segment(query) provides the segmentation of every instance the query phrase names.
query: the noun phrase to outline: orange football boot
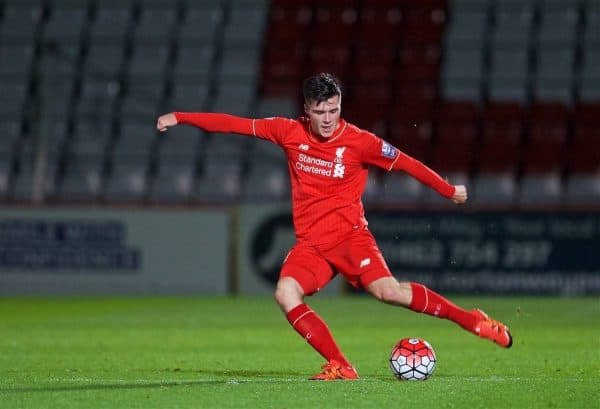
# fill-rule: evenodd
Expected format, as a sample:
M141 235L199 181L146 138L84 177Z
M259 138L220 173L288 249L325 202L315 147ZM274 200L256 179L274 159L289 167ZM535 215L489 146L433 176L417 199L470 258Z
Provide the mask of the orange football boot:
M321 372L308 379L313 380L329 381L336 380L355 380L359 379L359 375L353 366L344 366L335 360L330 360L327 364L323 365Z
M513 342L511 334L508 327L501 322L491 319L486 313L478 309L472 311L478 320L475 325L473 331L476 334L480 337L488 339L505 348L510 348Z

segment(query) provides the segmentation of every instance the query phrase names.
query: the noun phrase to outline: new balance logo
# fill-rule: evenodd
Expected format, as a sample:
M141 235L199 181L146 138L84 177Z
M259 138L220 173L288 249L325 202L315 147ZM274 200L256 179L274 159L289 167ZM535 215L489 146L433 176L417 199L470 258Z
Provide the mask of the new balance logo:
M361 260L360 264L360 268L364 267L369 265L371 261L370 258L366 258L362 260Z
M300 150L307 151L309 150L309 146L305 144L300 144L299 147Z

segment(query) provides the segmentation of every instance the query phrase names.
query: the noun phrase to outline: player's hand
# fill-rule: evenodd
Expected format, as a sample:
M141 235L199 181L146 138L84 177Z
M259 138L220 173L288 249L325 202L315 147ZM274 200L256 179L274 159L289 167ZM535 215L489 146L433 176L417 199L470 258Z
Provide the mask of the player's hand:
M156 129L160 132L164 132L170 127L177 125L177 120L174 114L173 113L169 113L160 116L157 121Z
M465 186L463 185L455 185L455 192L451 199L455 204L464 204L467 200L468 196L467 195L467 190Z

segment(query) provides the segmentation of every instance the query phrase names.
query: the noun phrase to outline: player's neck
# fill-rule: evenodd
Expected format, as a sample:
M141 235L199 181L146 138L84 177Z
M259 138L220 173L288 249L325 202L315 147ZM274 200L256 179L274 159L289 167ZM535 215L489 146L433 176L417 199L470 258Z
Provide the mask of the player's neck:
M308 123L308 127L309 133L312 138L318 142L323 143L327 143L337 139L343 132L346 126L346 122L341 118L340 118L335 129L330 137L324 137L318 133L313 130L309 119Z

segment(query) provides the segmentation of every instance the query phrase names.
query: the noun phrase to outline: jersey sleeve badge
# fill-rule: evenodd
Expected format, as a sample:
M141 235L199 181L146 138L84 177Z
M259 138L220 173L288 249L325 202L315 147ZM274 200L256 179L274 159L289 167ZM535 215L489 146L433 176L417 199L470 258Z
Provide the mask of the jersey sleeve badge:
M383 141L381 151L381 155L384 157L391 159L395 159L398 153L398 150L387 142Z

